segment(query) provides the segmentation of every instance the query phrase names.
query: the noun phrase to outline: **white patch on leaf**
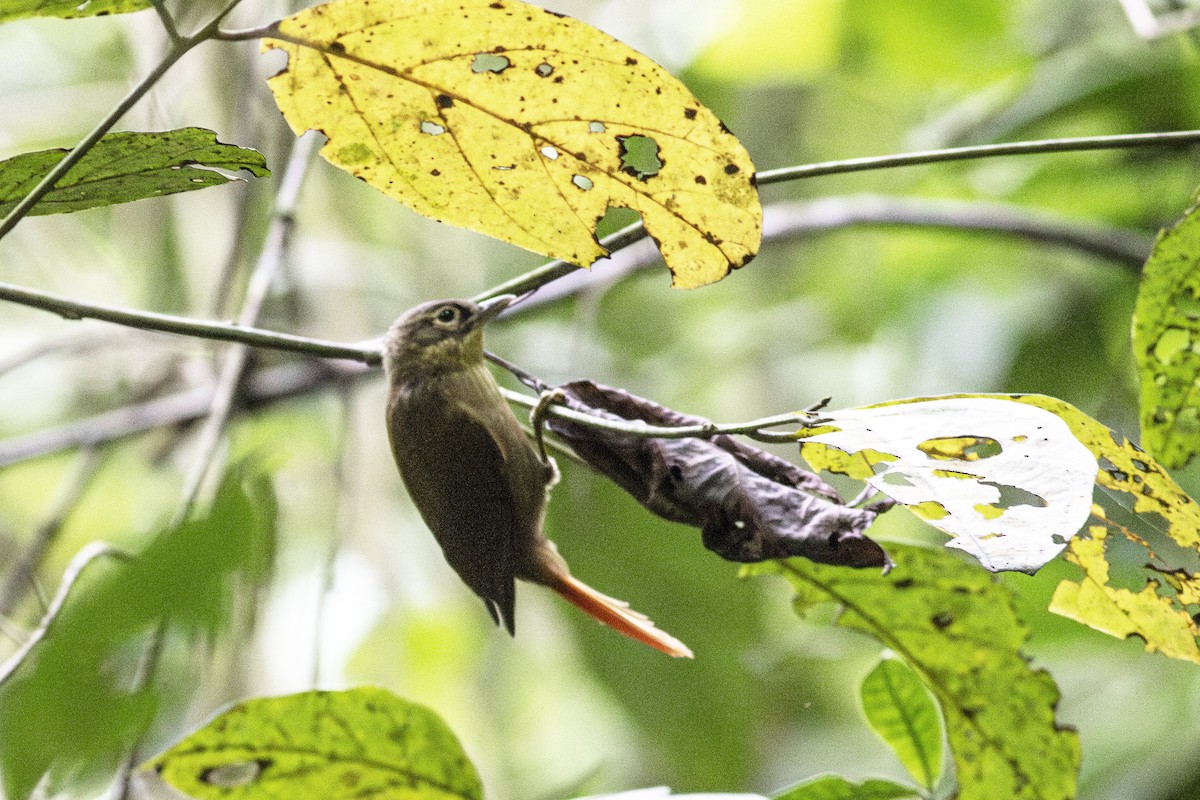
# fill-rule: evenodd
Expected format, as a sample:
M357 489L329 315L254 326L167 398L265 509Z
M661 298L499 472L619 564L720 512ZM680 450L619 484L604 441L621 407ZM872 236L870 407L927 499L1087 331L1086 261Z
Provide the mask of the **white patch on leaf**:
M991 571L1013 570L1032 573L1059 554L1089 518L1098 464L1094 454L1075 437L1061 417L1033 405L995 397L941 397L842 411L820 412L836 430L805 438L802 451L817 442L851 454L865 452L876 473L866 481L904 506L924 506L916 511L924 520L954 537L947 545L967 551ZM937 507L946 513L921 513Z

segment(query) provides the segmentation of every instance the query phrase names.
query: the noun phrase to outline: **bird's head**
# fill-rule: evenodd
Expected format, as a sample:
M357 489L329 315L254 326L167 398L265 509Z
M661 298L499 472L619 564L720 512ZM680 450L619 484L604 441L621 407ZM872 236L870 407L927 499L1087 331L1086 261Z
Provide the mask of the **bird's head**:
M438 300L419 305L402 314L391 326L385 338L383 359L386 372L394 380L406 381L483 363L483 326L511 304L517 298L513 295L501 295L480 303L459 299Z

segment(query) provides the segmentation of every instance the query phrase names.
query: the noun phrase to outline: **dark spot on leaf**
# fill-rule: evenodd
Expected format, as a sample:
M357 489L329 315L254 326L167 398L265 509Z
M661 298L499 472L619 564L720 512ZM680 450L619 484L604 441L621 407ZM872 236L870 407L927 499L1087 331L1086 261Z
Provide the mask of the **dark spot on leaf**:
M453 107L454 103L453 98L443 93L437 95L436 100L437 106L442 109L448 109Z
M708 180L702 175L696 175L694 180L696 184L702 185L706 185Z
M638 61L632 57L627 57L624 63L628 66L632 66L637 65Z
M494 2L489 5L490 8L499 10L504 8L503 3L499 2Z
M334 53L346 53L346 48L344 44L338 41L333 41L329 46L329 50Z
M943 612L931 617L930 621L938 630L943 630L950 626L953 622L953 618L951 614L947 612Z
M566 18L567 15L560 13L548 10L549 9L543 9L546 13L552 16L559 18Z
M436 169L434 169L430 171L430 175L436 177L441 175L440 170Z
M893 584L895 588L901 589L905 589L910 588L914 585L914 580L910 578L903 578L896 580Z
M561 84L564 80L563 76L560 75L555 77L553 82L556 84Z
M694 108L684 108L684 114L685 118L689 120L694 120L697 116L698 111Z
M728 175L732 175L736 174L740 172L740 168L733 164L727 164L724 168L724 172Z

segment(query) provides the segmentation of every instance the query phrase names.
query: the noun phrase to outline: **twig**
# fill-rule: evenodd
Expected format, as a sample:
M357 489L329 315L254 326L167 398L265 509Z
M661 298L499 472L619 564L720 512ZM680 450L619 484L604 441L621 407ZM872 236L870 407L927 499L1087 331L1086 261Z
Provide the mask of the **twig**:
M794 442L798 438L796 432L779 433L765 430L769 428L785 425L799 425L801 429L822 423L822 418L805 411L782 414L741 423L724 424L714 423L673 427L655 426L639 421L619 421L595 416L560 405L552 404L546 408L545 415L562 418L595 428L608 430L638 437L671 439L694 438L708 438L723 434L744 435L764 442ZM509 401L533 409L537 407L540 399L500 387L501 394Z
M1200 130L1063 138L940 149L882 156L846 159L758 172L757 178L759 186L801 179L836 174L1004 156L1166 146L1180 146L1200 143Z

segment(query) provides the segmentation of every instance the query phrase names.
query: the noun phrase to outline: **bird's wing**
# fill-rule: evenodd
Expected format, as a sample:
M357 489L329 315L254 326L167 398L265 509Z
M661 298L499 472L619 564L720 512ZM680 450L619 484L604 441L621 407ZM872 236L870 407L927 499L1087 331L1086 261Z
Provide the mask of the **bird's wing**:
M484 421L463 404L447 399L444 393L417 393L391 407L393 448L402 477L421 515L441 546L448 562L468 586L484 600L494 618L511 633L514 629L515 600L514 573L514 539L528 522L522 519L522 505L515 499L503 448Z

